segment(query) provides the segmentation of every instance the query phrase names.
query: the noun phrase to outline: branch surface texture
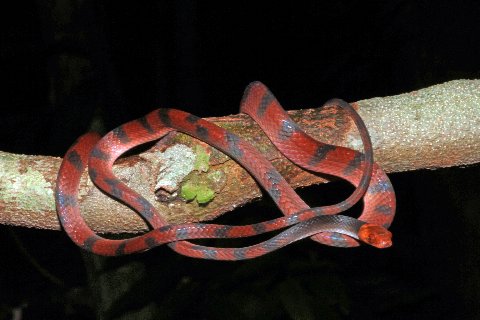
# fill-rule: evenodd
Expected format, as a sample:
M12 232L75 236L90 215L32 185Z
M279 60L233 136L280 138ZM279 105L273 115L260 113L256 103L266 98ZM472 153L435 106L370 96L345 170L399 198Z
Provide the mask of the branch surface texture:
M353 104L368 127L374 147L375 159L386 172L394 172L470 165L480 162L480 80L456 80L415 91L395 96L362 100ZM248 173L222 153L201 142L182 134L174 134L144 153L118 160L114 167L116 174L131 187L156 206L165 219L171 223L192 222L209 220L261 196L261 192ZM53 157L11 154L0 151L0 224L60 230L60 226L56 215L53 195L56 175L62 159ZM142 232L148 229L144 221L128 208L100 193L84 173L80 189L81 210L87 223L96 231L105 233ZM323 177L303 171L280 155L259 128L248 116L240 114L226 117L208 119L250 141L270 160L284 177L296 188L329 181ZM361 141L351 120L337 108L290 110L291 117L309 134L323 142L361 150Z

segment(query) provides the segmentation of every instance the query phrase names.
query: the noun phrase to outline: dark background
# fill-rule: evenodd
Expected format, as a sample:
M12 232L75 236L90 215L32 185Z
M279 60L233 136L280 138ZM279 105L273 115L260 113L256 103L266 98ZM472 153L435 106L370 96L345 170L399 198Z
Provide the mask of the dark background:
M134 1L23 1L2 9L3 20L0 43L2 87L1 150L16 153L62 156L71 143L91 126L93 119L106 131L159 107L175 107L202 116L219 116L237 113L244 87L253 80L264 81L287 109L318 106L334 96L351 101L406 92L451 80L480 78L480 5L475 1L393 1L355 1L256 2ZM130 257L107 259L82 253L61 232L0 227L0 319L10 319L13 312L20 312L25 319L118 319L122 318L157 319L361 319L365 318L400 319L475 319L480 310L479 231L479 170L477 166L405 173L390 175L397 192L398 210L393 227L394 247L381 251L366 247L351 249L326 248L306 240L256 260L231 263L192 260L163 248ZM301 190L303 196L313 205L318 205L318 193L331 202L347 197L352 188L341 182ZM223 221L240 224L243 215L273 217L276 209L267 201L250 205Z

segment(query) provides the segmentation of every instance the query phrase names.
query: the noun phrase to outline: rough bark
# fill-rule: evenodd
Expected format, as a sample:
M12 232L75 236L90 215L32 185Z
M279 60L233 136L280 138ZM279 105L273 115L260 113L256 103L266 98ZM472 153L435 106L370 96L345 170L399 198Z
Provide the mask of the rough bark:
M370 132L374 146L376 160L386 172L394 172L468 165L480 162L480 80L457 80L420 90L391 97L375 98L359 101L353 104L365 122ZM261 196L261 192L249 174L225 155L203 143L182 134L175 134L172 138L143 153L119 160L115 166L115 173L132 188L136 190L155 205L166 220L172 223L202 221L209 220ZM61 160L55 157L22 155L0 152L0 224L50 229L61 229L56 215L53 195L56 176ZM147 226L142 219L128 208L108 197L96 189L84 173L80 188L81 210L88 224L96 231L113 233L146 231ZM327 181L321 177L302 170L281 156L258 127L248 116L242 114L208 119L248 140L261 150L287 180L296 188ZM310 134L321 141L361 150L361 141L350 119L342 112L335 108L294 110L289 112L293 119ZM193 160L184 168L176 168L175 164L188 162L188 158ZM192 197L192 193L198 197L192 201L185 201L184 197ZM207 203L199 203L202 196Z

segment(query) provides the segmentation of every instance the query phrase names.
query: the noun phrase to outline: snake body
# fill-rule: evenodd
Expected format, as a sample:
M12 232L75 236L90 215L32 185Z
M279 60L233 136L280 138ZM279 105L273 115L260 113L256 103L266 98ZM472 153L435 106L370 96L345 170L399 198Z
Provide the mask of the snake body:
M364 146L364 154L347 148L322 143L315 140L302 131L285 112L271 92L261 82L254 82L247 87L241 103L241 111L252 117L260 126L277 148L290 160L303 168L336 176L347 180L357 187L346 200L334 205L311 208L299 197L287 182L261 153L240 137L210 122L180 110L172 109L158 109L141 118L117 127L102 138L98 134L88 133L79 138L66 153L58 174L55 196L59 219L65 231L77 245L96 254L114 256L144 251L165 243L178 253L191 257L220 260L239 260L257 257L307 237L324 244L341 247L359 246L358 240L380 248L391 246L391 234L387 229L393 220L395 211L395 194L387 176L373 160L373 151L367 130L362 120L349 104L339 99L330 100L327 104L341 107L350 113L360 133ZM138 145L161 138L173 130L188 134L209 144L227 154L245 168L269 194L285 216L253 225L238 226L198 223L168 225L149 202L118 179L112 172L113 163L121 154ZM97 187L137 211L151 226L152 230L140 236L122 240L114 240L101 237L92 231L81 216L78 204L78 190L81 176L88 164L89 176ZM222 248L201 246L184 240L207 238L230 238L247 237L282 228L287 228L269 240L248 247L236 248ZM353 206L364 197L364 210L358 219L338 214Z

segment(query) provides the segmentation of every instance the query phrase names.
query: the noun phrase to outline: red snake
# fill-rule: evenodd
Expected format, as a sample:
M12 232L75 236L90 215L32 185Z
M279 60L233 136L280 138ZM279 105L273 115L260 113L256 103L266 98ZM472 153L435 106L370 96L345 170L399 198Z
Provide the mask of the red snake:
M180 110L170 109L158 109L141 118L119 126L100 139L96 133L88 133L80 137L65 154L58 174L55 196L58 215L63 228L72 240L81 248L100 255L113 256L143 251L165 243L178 253L191 257L220 260L235 260L248 259L260 256L307 237L324 244L341 247L359 246L358 240L379 248L390 247L392 234L387 230L393 220L395 211L395 196L393 188L387 176L373 160L372 145L365 125L353 108L342 100L336 99L329 101L325 105L339 106L349 112L359 131L364 145L364 154L347 148L322 143L315 140L302 131L290 118L270 91L261 82L253 82L247 88L241 103L241 111L252 117L260 126L274 144L288 159L307 170L324 173L345 179L357 187L346 200L334 205L311 208L304 202L264 156L252 146L238 136L212 123ZM200 223L169 225L147 200L120 181L112 172L113 163L121 154L138 145L161 138L173 130L185 133L203 141L224 152L244 167L269 194L285 216L274 220L243 226L235 226ZM78 203L78 190L81 176L87 164L91 180L103 191L137 211L151 226L152 230L142 235L127 239L114 240L101 237L91 230L81 216ZM248 237L282 228L286 229L268 240L248 247L234 248L207 247L184 241L188 239ZM338 214L353 206L364 197L364 210L358 219Z

